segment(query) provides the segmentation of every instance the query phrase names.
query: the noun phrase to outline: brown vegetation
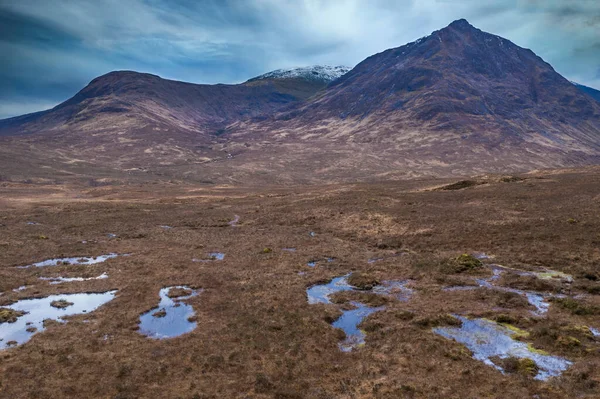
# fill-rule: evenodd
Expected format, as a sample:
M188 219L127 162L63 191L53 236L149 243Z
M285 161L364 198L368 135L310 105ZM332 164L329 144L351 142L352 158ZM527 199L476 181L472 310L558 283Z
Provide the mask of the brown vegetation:
M597 315L588 311L600 305L600 295L591 293L598 285L600 213L596 210L600 191L600 172L592 169L531 174L524 184L507 184L494 180L473 190L433 191L428 188L453 182L434 180L345 185L256 188L213 187L176 183L88 187L11 184L0 188L0 308L24 298L118 289L117 298L93 312L69 317L67 323L50 322L25 345L0 352L0 398L194 398L395 398L488 398L520 399L537 395L543 399L596 398L600 373L599 341L581 326L600 328ZM574 363L563 376L544 382L510 373L505 375L475 359L464 346L431 333L431 327L460 324L454 314L490 318L530 332L523 341L549 353L566 357ZM483 288L443 291L449 285L473 285L475 278L492 276L485 263L471 271L446 273L441 264L478 251L494 254L496 263L530 271L557 270L574 276L570 289L578 304L553 301L546 316L535 316L519 297ZM344 292L331 298L337 302L370 301L386 308L365 319L366 344L350 354L339 351L340 332L330 325L340 316L339 304L307 304L306 287L350 273L365 277L365 281L409 280L414 293L407 302L366 291ZM186 300L194 309L198 327L187 335L167 340L152 340L137 332L140 314L156 307L158 290L167 286L203 287L203 292ZM96 265L59 265L46 268L17 269L13 267L60 256L95 256L112 252L127 254ZM38 276L96 276L105 271L110 278L53 285L38 280ZM383 236L396 238L407 251L397 255L397 248L376 246ZM225 252L225 259L217 262L192 262L212 251ZM321 261L313 268L306 266L307 259L321 259L325 255L336 258L334 262ZM234 228L225 224L237 213L244 223ZM564 223L570 217L577 217L579 224ZM30 286L25 291L11 291L22 285ZM40 225L26 225L29 220L39 221ZM295 247L295 253L279 249ZM368 258L383 258L368 264Z

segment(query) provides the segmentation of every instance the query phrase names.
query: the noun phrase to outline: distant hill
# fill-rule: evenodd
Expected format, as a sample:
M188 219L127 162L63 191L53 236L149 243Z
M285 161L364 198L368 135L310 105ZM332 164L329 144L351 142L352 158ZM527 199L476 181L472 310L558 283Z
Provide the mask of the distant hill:
M113 72L95 79L77 95L51 110L0 121L0 156L7 176L34 174L53 176L107 176L186 179L241 184L329 182L512 172L600 163L600 107L596 90L572 84L537 55L501 37L481 31L464 20L456 20L448 26L414 42L373 55L352 68L320 66L273 71L236 85L200 85L168 80L152 75L127 71Z
M89 127L98 119L108 119L120 124L123 119L139 119L145 123L153 122L170 125L177 129L183 129L193 132L212 132L229 123L238 120L272 112L291 103L306 99L325 87L335 76L339 76L339 68L317 66L310 70L321 71L317 80L313 74L281 74L276 71L237 85L201 85L163 79L154 75L129 71L116 71L96 78L72 98L50 110L8 119L0 120L0 134L18 134Z

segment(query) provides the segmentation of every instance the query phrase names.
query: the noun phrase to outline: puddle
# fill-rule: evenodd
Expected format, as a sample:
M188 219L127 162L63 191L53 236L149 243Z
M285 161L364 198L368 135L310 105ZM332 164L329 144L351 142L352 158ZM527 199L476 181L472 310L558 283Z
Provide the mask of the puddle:
M538 278L543 280L558 279L569 283L573 282L573 278L571 275L561 272L560 272L549 270L542 272L533 272L532 274Z
M75 257L55 258L46 260L28 265L24 266L18 266L17 268L44 267L62 265L88 265L100 263L104 262L109 259L117 257L121 255L114 253L109 253L111 254L102 255L95 257ZM120 256L126 256L125 254Z
M509 270L517 274L524 276L534 276L540 279L548 280L549 279L558 279L567 282L573 282L573 276L566 273L550 270L549 269L539 272L529 271L517 269L499 265L489 265L497 268L501 268L505 270ZM471 255L480 260L489 260L495 258L495 256L487 254L483 252L475 252Z
M555 271L547 269L546 270L537 272L518 269L513 268L496 264L493 264L492 267L503 270L512 272L521 276L533 276L545 280L553 279L560 280L567 282L573 282L573 276L562 272Z
M339 345L340 350L347 352L351 351L356 348L365 344L365 332L359 329L358 326L365 318L374 313L383 310L385 307L370 307L358 302L350 302L356 309L344 310L342 315L332 324L333 327L341 329L345 332L346 338Z
M182 301L198 295L201 290L193 290L186 286L174 286L161 289L159 293L160 299L158 306L141 315L140 318L140 333L154 339L163 339L176 337L194 330L197 326L197 322L192 320L195 314L192 306L187 304ZM181 289L191 291L188 295L170 298L168 293L173 289Z
M25 286L21 286L17 288L13 289L13 292L20 292L25 290L29 288L29 287L33 287L30 285L23 285Z
M433 332L448 339L452 339L464 345L473 352L473 357L503 372L502 368L491 361L492 357L506 358L511 356L519 358L530 358L538 365L539 371L534 379L545 380L551 377L559 375L573 363L563 358L549 355L533 350L528 344L512 339L516 332L507 327L485 319L477 319L471 320L461 316L455 316L463 322L462 327L442 327L434 328Z
M202 262L219 261L223 260L225 255L224 253L217 252L213 252L208 254L208 258L202 259L193 258L192 261L195 262Z
M239 222L240 218L240 216L238 215L234 215L234 219L228 222L229 225L233 227L236 227L238 222Z
M348 352L364 344L365 333L357 327L365 318L374 313L385 309L385 307L371 307L359 302L352 301L353 309L347 310L342 310L342 314L337 320L332 323L333 327L342 329L347 336L339 345L340 350ZM327 304L331 304L330 296L338 292L347 291L359 291L364 292L352 286L348 283L349 274L344 276L334 278L328 283L311 286L307 290L308 303L313 304L322 303ZM413 291L406 287L407 281L384 281L381 285L374 287L370 292L381 295L388 295L393 296L400 300L405 301L409 298Z
M316 233L311 231L309 234L310 237L315 237L316 234L314 234Z
M511 292L525 297L530 305L534 306L537 309L532 313L539 315L546 313L551 305L545 300L553 295L548 294L544 294L532 291L526 291L518 289L493 285L492 282L498 279L503 272L503 270L495 265L491 265L494 275L487 279L478 279L476 280L480 287L486 287L484 288L494 289L506 292Z
M96 277L85 278L81 277L75 277L71 278L65 277L41 277L38 279L45 281L49 281L51 285L59 284L67 282L77 282L95 280L107 279L108 278L108 274L106 273L102 273L102 274Z
M63 317L73 315L91 312L113 299L114 299L117 290L103 293L85 293L73 294L53 295L43 298L23 299L5 307L15 310L27 312L26 314L20 317L13 323L4 323L0 324L0 350L10 347L26 343L35 334L44 330L44 321L49 319L64 323ZM61 300L62 298L73 305L61 309L51 306L51 302Z
M486 279L476 279L477 286L452 286L443 288L444 291L452 291L471 290L481 288L485 288L514 293L524 296L530 305L534 306L537 309L531 313L538 315L546 314L550 306L547 299L551 297L560 297L560 295L553 295L545 293L541 293L532 291L526 291L513 288L494 285L493 282L499 279L501 275L508 268L498 265L489 265L492 269L493 275Z
M335 293L343 291L355 290L355 288L350 285L347 280L350 274L332 279L329 283L321 284L312 286L307 289L308 303L311 304L315 304L319 303L330 304L332 303L329 298L329 296Z
M296 248L290 247L286 248L282 248L282 251L292 252L296 252Z
M116 234L112 233L108 233L107 236L109 238L116 238L117 236Z
M476 285L474 286L453 286L445 287L441 290L446 291L463 291L472 290L480 288L480 286Z
M320 261L320 260L312 260L308 262L307 261L307 266L314 268ZM329 257L325 257L327 258L321 259L321 262L323 260L327 262L328 263L335 261L335 258Z
M28 225L40 225L40 223L32 221L29 221L25 223Z
M414 292L412 289L407 287L408 281L382 281L381 285L375 286L372 290L373 293L392 296L401 301L408 301Z
M159 226L159 227L165 230L169 230L173 228L174 227L166 225L163 225Z
M593 336L598 337L600 337L600 330L597 329L592 327L589 327L589 329Z
M489 255L483 252L475 252L471 254L471 255L477 259L481 260L485 260L494 258L494 256L493 255Z
M386 256L371 258L366 261L369 263L373 263L387 259L402 256L408 253L404 251L402 252L394 253L394 254Z

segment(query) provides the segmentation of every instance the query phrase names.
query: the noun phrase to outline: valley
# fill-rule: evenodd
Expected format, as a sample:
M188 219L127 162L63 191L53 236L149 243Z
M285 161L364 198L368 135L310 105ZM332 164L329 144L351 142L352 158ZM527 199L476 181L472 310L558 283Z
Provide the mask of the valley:
M65 298L78 293L111 293L115 297L91 312L66 317L67 323L48 322L25 343L0 352L0 398L135 397L375 398L484 397L595 398L600 382L599 294L598 251L600 169L592 168L529 173L510 177L495 175L480 176L474 183L429 179L392 182L281 187L240 187L142 183L114 186L42 185L4 182L0 187L0 309L25 298ZM514 358L479 358L478 348L449 340L436 332L451 334L483 319L480 334L511 328L502 345L512 342L524 358L534 358L534 366ZM353 286L323 300L310 300L314 288L345 275ZM524 292L540 294L541 311L537 311ZM172 338L152 339L153 329ZM357 340L334 327L360 334ZM171 318L167 331L156 323ZM59 277L76 279L53 284ZM456 261L472 256L473 262Z

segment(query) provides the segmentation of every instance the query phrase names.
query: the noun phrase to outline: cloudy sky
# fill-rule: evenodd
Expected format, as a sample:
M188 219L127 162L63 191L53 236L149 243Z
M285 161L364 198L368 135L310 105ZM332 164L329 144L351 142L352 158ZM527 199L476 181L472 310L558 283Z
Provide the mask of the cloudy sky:
M532 50L554 66L556 70L569 79L600 89L600 0L255 0L0 0L0 118L12 116L49 108L73 95L95 77L113 70L133 70L153 73L166 78L201 83L236 83L273 69L318 64L353 66L371 54L415 40L447 25L455 19L464 18L480 29L497 34Z

